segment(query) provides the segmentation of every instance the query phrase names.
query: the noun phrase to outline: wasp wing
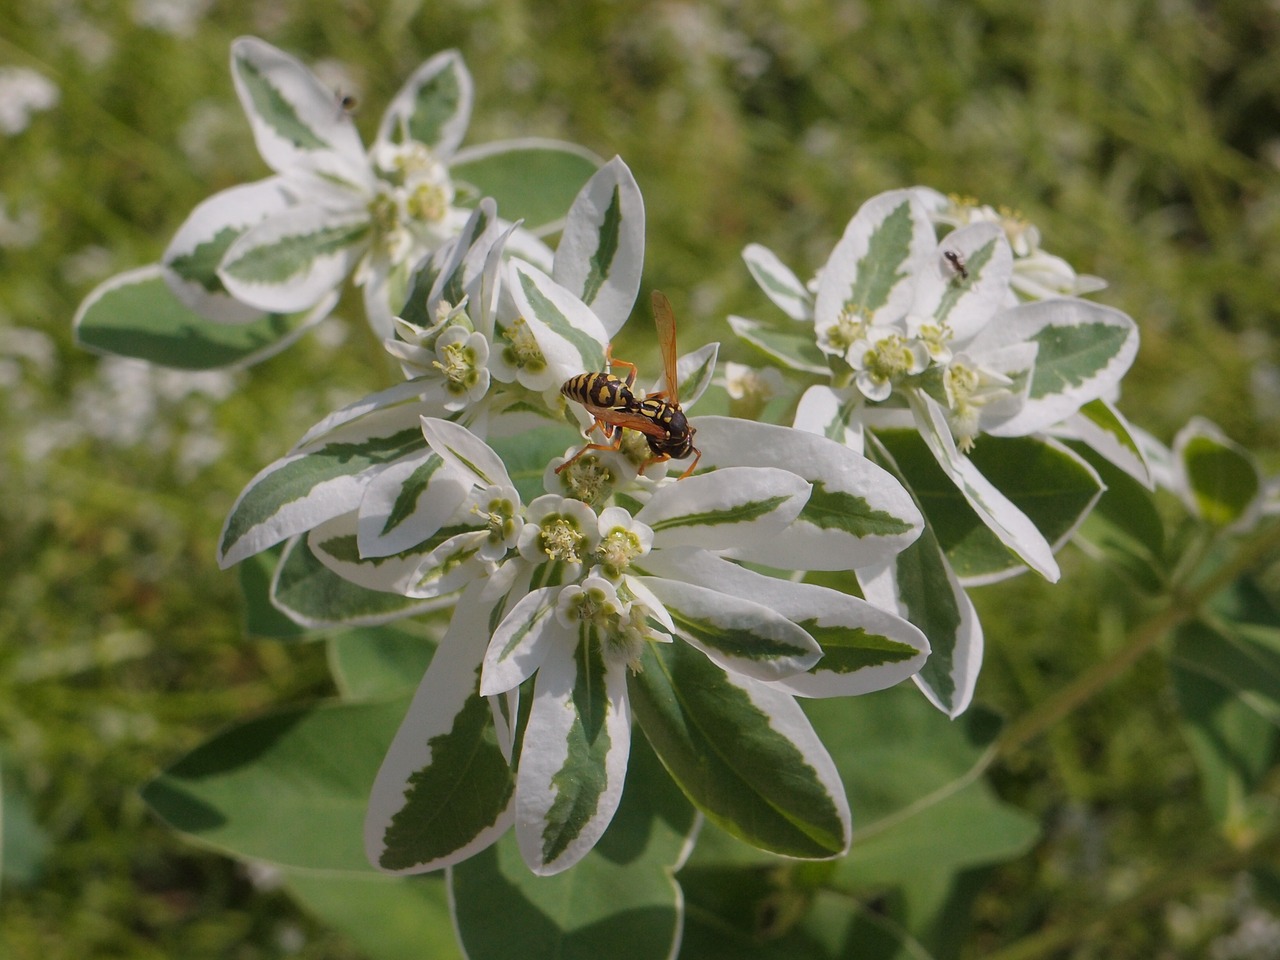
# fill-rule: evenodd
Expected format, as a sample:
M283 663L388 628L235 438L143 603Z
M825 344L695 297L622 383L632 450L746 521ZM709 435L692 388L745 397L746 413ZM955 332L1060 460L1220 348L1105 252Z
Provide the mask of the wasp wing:
M673 405L678 405L677 352L676 339L676 322L670 302L664 294L655 290L651 296L653 310L665 380L667 397Z

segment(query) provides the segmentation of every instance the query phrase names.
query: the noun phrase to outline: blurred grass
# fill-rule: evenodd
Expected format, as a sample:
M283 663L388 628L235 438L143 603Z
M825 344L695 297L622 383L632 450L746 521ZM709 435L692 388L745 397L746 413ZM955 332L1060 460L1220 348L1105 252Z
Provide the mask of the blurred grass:
M1144 339L1121 405L1131 418L1166 441L1193 412L1207 415L1276 470L1280 431L1275 278L1280 275L1280 10L1265 2L864 2L435 2L53 2L0 1L0 63L34 68L58 84L61 102L0 143L0 205L37 215L42 232L31 246L0 246L0 571L0 733L7 785L26 793L50 845L33 883L11 882L0 897L0 953L13 958L354 956L354 948L221 859L189 848L145 815L135 789L160 766L234 719L330 691L320 648L242 640L233 575L216 570L213 545L223 516L243 484L334 404L385 383L391 368L340 341L366 335L340 321L236 381L241 389L224 402L145 375L110 390L109 365L72 347L69 321L81 297L105 275L155 260L186 213L210 192L265 175L233 95L226 59L233 36L254 32L311 62L340 61L361 104L356 123L371 137L383 104L428 54L457 45L476 78L478 98L468 144L521 135L557 136L627 160L644 190L650 233L645 285L665 289L678 309L683 347L724 339L723 359L759 360L728 336L725 314L768 315L738 256L746 242L764 242L806 277L818 266L861 201L879 190L920 183L1018 209L1041 228L1046 248L1112 284L1096 298L1132 314ZM998 871L977 904L976 954L1052 919L1067 923L1180 860L1210 831L1162 671L1146 665L999 772L1000 789L1046 822L1046 840L1034 855ZM1113 648L1132 601L1107 574L1069 555L1059 588L1028 579L977 592L989 648L978 697L1015 716ZM1227 881L1207 877L1203 891L1071 955L1118 957L1178 956L1205 931L1171 919L1175 906L1211 924ZM646 322L629 325L618 352L652 369L656 356ZM197 11L186 34L144 25L142 11ZM17 359L13 333L27 328L43 335L33 355ZM212 463L200 444L222 445Z

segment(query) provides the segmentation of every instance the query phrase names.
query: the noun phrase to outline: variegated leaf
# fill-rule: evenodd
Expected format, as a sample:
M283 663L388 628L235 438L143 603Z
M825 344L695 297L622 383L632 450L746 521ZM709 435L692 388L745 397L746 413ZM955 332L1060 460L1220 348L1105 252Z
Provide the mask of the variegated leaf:
M941 241L931 268L928 264L918 274L912 316L930 319L933 323L950 329L954 344L964 344L976 334L999 312L1007 301L1013 260L1012 252L1001 228L996 223L982 222L955 229Z
M926 637L911 623L860 598L823 587L765 576L701 550L672 551L662 550L646 559L646 566L659 576L702 586L764 605L797 624L819 644L823 657L805 672L778 679L776 685L797 695L809 697L851 696L886 688L919 672L931 649Z
M643 199L631 171L619 157L614 157L591 178L578 195L569 211L555 257L552 278L583 301L600 320L608 337L612 338L628 319L639 289L644 255L645 221Z
M433 451L471 485L510 487L514 486L503 462L489 446L465 427L451 421L436 418L422 417L421 421L423 434Z
M743 258L752 276L771 301L793 320L810 322L813 318L813 295L788 267L770 250L759 244L750 244L743 251ZM813 335L806 329L812 342Z
M856 574L866 600L885 610L899 614L920 629L929 640L931 653L923 668L914 677L916 683L934 705L954 719L970 705L983 657L983 631L972 603L956 576L931 529L927 526L915 542L890 560L860 568ZM883 466L897 472L892 458L879 442L871 438L868 451Z
M737 335L789 369L824 376L830 375L830 368L827 358L816 345L813 328L808 326L769 324L731 314L728 318L729 325Z
M1132 363L1138 347L1138 329L1133 320L1120 311L1079 299L1060 298L1020 305L995 317L970 344L968 350L976 355L1023 342L1036 343L1038 349L1028 397L1019 414L987 432L1003 436L1023 435L1047 428L1067 418L1086 403L1111 394Z
M641 670L628 679L634 716L670 774L691 801L714 823L751 845L790 857L825 859L844 854L851 840L850 812L841 781L832 760L792 696L771 685L725 671L685 643L647 645Z
M863 422L857 415L864 405L864 398L860 391L852 387L838 390L824 384L816 384L809 387L800 398L793 423L794 428L824 437L844 446L859 454L863 451Z
M368 432L319 443L306 452L284 457L260 471L235 502L220 536L219 559L223 568L343 513L355 511L372 474L385 465L412 453L422 442L420 429L396 427L385 433L373 429L380 424L370 423Z
M454 49L436 54L418 67L393 98L382 117L377 136L378 143L399 144L415 141L430 147L439 160L446 161L455 153L465 134L470 120L473 98L473 82L460 54Z
M721 417L698 417L692 422L698 431L696 440L704 453L703 462L718 468L736 465L772 467L793 472L813 485L810 496L794 521L753 552L737 551L739 558L756 560L777 568L824 570L853 569L891 556L917 537L924 521L908 493L893 477L856 452L823 437L796 429Z
M523 858L536 875L551 875L569 868L591 850L609 824L620 802L630 748L631 720L626 681L627 664L604 657L600 639L585 625L575 642L552 644L537 675L533 702L521 750L516 787L516 837Z
M496 695L518 686L531 676L546 658L551 645L557 643L568 645L574 642L573 634L556 619L555 610L561 587L543 587L530 592L519 600L494 631L485 656L480 691L486 695Z
M724 549L767 549L772 539L794 521L808 499L811 485L794 473L774 468L744 467L727 467L658 488L644 507L635 514L635 519L653 528L656 543L664 547L687 545Z
M1057 582L1060 572L1049 543L1028 517L982 474L971 460L958 452L940 404L927 395L913 394L910 400L920 434L938 464L963 495L965 499L986 525L1004 545L1030 567L1051 582Z
M700 586L662 577L638 578L665 607L677 634L729 672L765 681L771 681L801 673L813 666L822 655L821 647L804 629L763 603Z
M1193 515L1214 526L1245 530L1256 520L1262 505L1264 489L1260 469L1251 453L1233 441L1215 424L1201 417L1194 417L1176 436L1173 446L1173 455L1178 483L1178 492Z
M246 36L235 39L231 47L232 74L238 96L251 124L258 149L264 160L277 172L286 173L298 166L325 160L358 166L364 164L364 149L354 125L340 106L333 91L320 82L300 61L260 39Z
M1081 440L1101 456L1150 490L1154 488L1154 480L1144 452L1127 420L1112 403L1105 399L1097 399L1086 404L1053 431L1057 435Z
M364 558L387 556L410 549L435 534L463 503L471 487L470 477L445 464L439 456L427 449L386 467L372 479L359 506L359 553Z
M820 274L815 304L815 322L820 326L831 325L845 310L852 310L881 324L893 322L905 316L914 302L916 276L936 254L937 247L934 230L920 201L909 190L898 190L880 194L868 200L851 220Z
M288 544L276 568L270 587L271 603L295 622L312 629L379 625L449 606L456 598L413 599L400 594L369 589L341 576L320 560L310 548L306 537L297 537Z
M503 597L487 598L482 584L478 583L464 591L449 629L439 646L381 766L371 793L365 821L365 845L370 862L386 872L405 874L435 870L463 860L493 843L513 821L514 778L506 759L493 739L491 707L478 693L480 665L489 636L489 617Z
M200 203L188 216L171 241L162 258L171 288L186 305L208 319L228 323L246 323L261 317L263 310L235 300L226 290L217 272L227 250L244 232L264 219L285 209L290 202L280 177L272 177L254 183L236 186L219 192Z
M231 244L217 273L227 291L235 298L266 310L292 312L306 309L341 284L367 246L371 228L367 213L355 210L339 214L311 205L287 209L249 229Z
M596 371L605 369L605 351L608 335L600 321L578 298L535 267L518 261L511 261L509 268L509 280L515 304L532 332L556 381L562 381L585 371Z

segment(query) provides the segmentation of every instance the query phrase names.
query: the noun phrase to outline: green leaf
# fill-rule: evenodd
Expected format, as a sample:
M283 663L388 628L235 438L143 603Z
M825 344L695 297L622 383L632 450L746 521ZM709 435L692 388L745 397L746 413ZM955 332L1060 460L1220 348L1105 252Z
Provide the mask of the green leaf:
M453 930L444 877L438 874L415 877L395 878L382 875L354 875L330 876L295 870L285 870L285 889L320 922L346 934L368 960L404 960L411 957L421 957L433 960L464 960Z
M511 833L488 849L451 869L450 880L459 937L470 960L504 960L511 957L555 957L559 960L667 960L679 942L683 917L682 898L671 874L682 859L694 827L694 813L641 738L633 740L622 802L610 825L593 850L571 869L550 877L535 877L524 863Z
M1249 795L1261 785L1280 756L1280 646L1255 643L1226 623L1220 632L1198 622L1181 627L1176 635L1170 658L1174 688L1182 713L1182 727L1200 771L1206 801L1217 822L1229 832L1249 831L1257 811Z
M1039 834L1035 819L998 799L986 781L976 775L1000 725L995 715L976 706L955 721L946 718L908 688L900 687L868 696L841 700L804 700L805 710L837 761L858 826L849 855L834 866L835 887L850 891L914 882L917 877L946 874L984 864L1003 862L1026 852Z
M1237 522L1250 520L1257 508L1262 492L1262 480L1256 463L1246 450L1231 441L1215 425L1196 417L1179 433L1174 446L1174 455L1180 465L1190 506L1201 519L1215 526L1229 526Z
M572 144L546 140L516 140L489 144L482 148L470 148L459 152L450 167L451 176L474 187L477 197L488 196L496 200L499 214L507 221L523 219L526 227L535 230L549 226L564 218L577 193L601 165L599 158L582 148Z
M1082 322L1076 325L1052 325L1043 327L1028 339L1039 346L1028 399L1039 400L1051 395L1066 393L1087 383L1109 364L1119 354L1133 335L1129 329L1109 323Z
M761 848L799 858L825 858L841 854L847 841L848 822L839 784L831 781L830 760L791 697L746 678L729 675L685 643L651 644L642 658L643 670L629 679L632 711L665 767L690 800L711 820L735 836Z
M428 667L434 646L416 622L404 621L398 624L356 628L336 632L328 638L329 660L336 684L345 700L367 700L411 694Z
M19 787L14 778L5 772L9 763L0 763L0 842L0 875L3 879L1 886L27 887L34 884L41 879L51 844L50 838L38 822L31 795Z
M114 276L94 289L81 304L74 319L75 338L82 347L102 353L130 357L177 369L200 370L252 365L284 349L310 327L326 316L332 304L327 301L324 308L292 315L270 314L247 324L227 324L210 321L195 313L176 297L165 280L162 266L151 265Z
M362 831L365 807L378 765L406 709L406 700L373 704L331 704L288 710L244 723L214 737L167 769L143 788L142 797L164 821L196 841L231 855L297 867L364 874L373 871L365 856Z
M245 631L248 636L282 639L311 639L315 636L305 627L290 619L273 604L270 599L271 583L284 548L279 546L248 557L238 568L239 581L245 604Z
M1101 497L1075 534L1076 539L1090 546L1132 577L1139 586L1152 593L1159 592L1164 582L1164 524L1156 505L1153 493L1122 469L1084 443L1072 442L1068 446L1093 466L1106 488Z

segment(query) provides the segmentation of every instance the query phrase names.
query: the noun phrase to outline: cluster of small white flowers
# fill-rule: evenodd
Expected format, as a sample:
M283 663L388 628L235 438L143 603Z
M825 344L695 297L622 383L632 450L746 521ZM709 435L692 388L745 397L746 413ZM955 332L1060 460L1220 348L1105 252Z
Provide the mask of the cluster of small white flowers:
M28 68L16 66L0 66L0 133L10 136L15 136L27 128L33 115L53 108L60 100L60 89L44 75Z

